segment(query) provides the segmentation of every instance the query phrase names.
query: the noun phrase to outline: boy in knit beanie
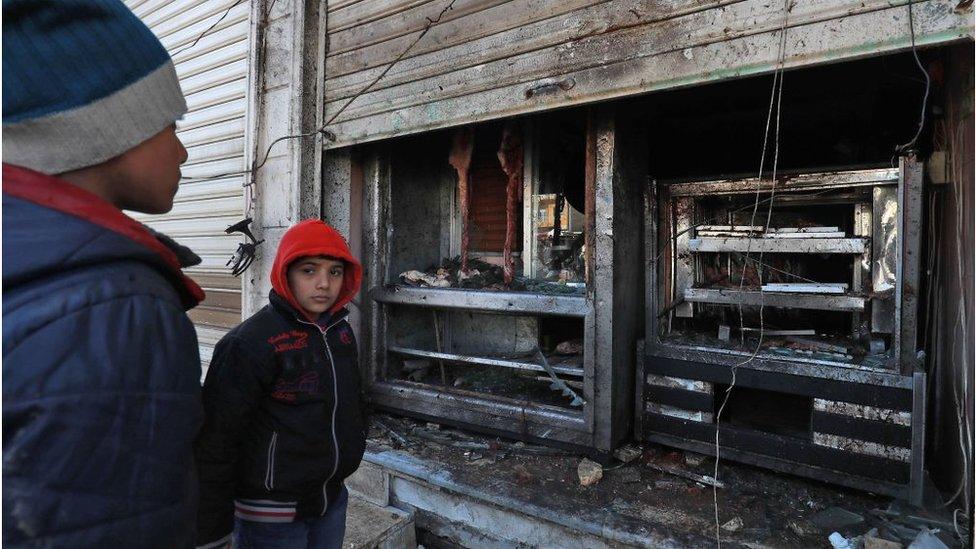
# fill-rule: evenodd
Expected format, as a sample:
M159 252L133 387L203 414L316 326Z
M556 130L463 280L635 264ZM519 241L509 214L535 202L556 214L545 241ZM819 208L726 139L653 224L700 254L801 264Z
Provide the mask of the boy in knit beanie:
M201 484L198 548L225 548L233 535L233 546L258 549L339 549L342 545L348 496L343 480L358 468L365 449L366 431L356 341L345 308L361 287L362 269L339 233L320 220L306 220L290 228L282 237L272 269L270 303L225 336L217 344L204 386L205 422L195 447Z
M186 151L174 133L174 124L187 110L170 56L150 31L119 0L3 0L3 131L3 304L3 543L15 546L96 547L185 547L194 544L196 511L191 442L201 422L199 357L195 330L184 312L203 299L203 291L180 270L200 258L122 213L123 208L157 214L171 209Z

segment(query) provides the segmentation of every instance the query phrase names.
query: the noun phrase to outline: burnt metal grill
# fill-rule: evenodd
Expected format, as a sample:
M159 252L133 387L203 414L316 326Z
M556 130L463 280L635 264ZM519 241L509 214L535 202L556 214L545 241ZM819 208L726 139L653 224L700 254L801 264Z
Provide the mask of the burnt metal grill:
M645 342L638 348L637 437L714 455L716 412L736 372L729 403L721 418L720 447L723 457L877 492L919 499L923 464L925 374L916 349L921 215L922 166L906 158L898 169L867 169L793 175L773 182L752 179L651 183L647 193L645 226L647 305ZM766 227L768 203L774 204Z

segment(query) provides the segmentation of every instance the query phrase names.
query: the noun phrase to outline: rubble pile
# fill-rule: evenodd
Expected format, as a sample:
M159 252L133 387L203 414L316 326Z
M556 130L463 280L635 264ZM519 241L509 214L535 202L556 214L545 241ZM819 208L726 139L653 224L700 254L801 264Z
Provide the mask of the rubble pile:
M516 277L509 284L505 283L504 270L502 266L492 264L477 258L468 258L468 272L461 270L461 255L453 258L444 258L439 264L431 266L425 270L408 270L399 275L400 282L407 286L439 288L456 288L495 291L525 291L549 294L585 294L585 289L568 285L564 283L559 283Z

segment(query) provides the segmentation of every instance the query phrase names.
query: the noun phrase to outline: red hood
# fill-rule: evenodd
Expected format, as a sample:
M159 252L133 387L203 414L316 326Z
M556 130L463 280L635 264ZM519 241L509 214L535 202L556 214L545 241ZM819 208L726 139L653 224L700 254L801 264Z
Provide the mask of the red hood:
M272 268L271 279L273 290L298 311L302 312L308 320L315 320L299 306L292 293L287 280L287 269L292 262L302 257L311 256L327 256L342 260L346 263L343 285L335 302L329 312L334 314L351 301L360 288L362 277L362 266L352 255L344 238L334 229L320 220L310 219L301 222L289 229L284 235L278 247L277 254Z

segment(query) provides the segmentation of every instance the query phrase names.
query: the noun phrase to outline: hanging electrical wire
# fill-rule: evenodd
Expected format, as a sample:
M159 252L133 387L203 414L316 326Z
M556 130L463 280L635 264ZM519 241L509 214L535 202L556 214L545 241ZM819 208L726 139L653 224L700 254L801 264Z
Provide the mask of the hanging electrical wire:
M780 132L781 110L787 27L792 6L790 0L784 0L784 10L783 21L779 34L779 44L777 65L774 71L770 102L765 129L754 203L749 226L755 226L755 218L759 208L763 185L762 179L764 170L774 103L776 108L773 163L770 193L764 230L768 230L771 219L775 196L780 142ZM723 400L716 413L715 420L715 457L713 477L718 482L721 453L720 436L721 417L735 385L738 368L746 365L756 358L761 349L764 333L764 294L761 283L764 248L762 247L756 268L757 276L760 283L759 330L758 341L754 350L748 358L732 366L730 374L730 382L725 392ZM748 241L740 277L738 312L740 323L740 337L744 339L744 325L741 296L751 252L752 237ZM719 511L717 486L713 486L713 497L716 544L721 549L721 525Z
M430 30L441 21L445 14L452 9L457 0L450 0L433 19L428 17L426 25L410 44L405 48L372 80L351 97L320 126L312 131L282 136L275 139L269 144L261 156L256 156L249 169L231 171L202 177L188 176L182 177L183 181L192 182L203 182L238 176L246 176L243 185L245 197L245 211L244 220L227 228L226 232L231 233L240 225L247 222L253 217L254 201L253 187L257 173L268 161L272 151L277 144L285 141L309 138L321 135L329 141L335 141L336 136L326 129L358 98L370 90L427 35ZM257 247L261 242L249 236L249 240L242 243L227 263L234 266L233 274L239 277L256 259ZM216 21L188 45L173 53L174 57L196 45L225 19L233 8L241 4L244 0L236 0ZM255 58L259 68L255 71L261 81L255 88L259 90L263 89L264 72L260 69L265 57L267 32L262 32ZM267 25L277 0L271 0L263 15L260 25L262 29ZM326 30L325 54L328 55L328 7L326 2L324 18L324 26Z
M216 175L203 177L188 177L183 179L190 181L206 181L240 175L249 175L253 177L256 172L266 164L274 147L279 143L290 140L308 138L320 135L330 141L336 141L336 136L327 129L355 100L367 92L383 79L390 70L409 53L434 26L438 24L446 13L452 9L457 0L451 0L442 9L435 18L428 18L425 26L412 42L398 55L372 80L351 97L339 108L320 126L313 131L282 136L274 140L269 144L261 158L251 169L221 173Z
M896 154L904 156L908 154L914 150L918 140L925 126L927 105L931 86L931 79L927 71L924 67L918 55L915 36L913 9L914 1L908 0L907 6L908 12L908 19L912 53L917 66L924 77L925 87L918 124L916 132L910 141L896 147Z
M196 46L200 41L203 38L216 28L229 14L235 7L241 4L244 0L237 0L230 6L229 6L217 20L199 35L192 42L176 51L169 56L174 59L182 53Z

